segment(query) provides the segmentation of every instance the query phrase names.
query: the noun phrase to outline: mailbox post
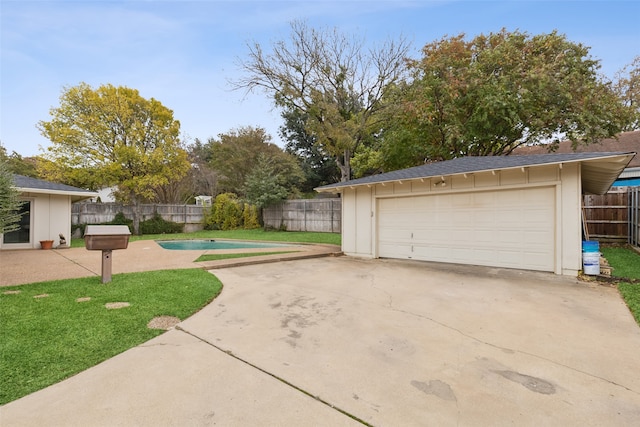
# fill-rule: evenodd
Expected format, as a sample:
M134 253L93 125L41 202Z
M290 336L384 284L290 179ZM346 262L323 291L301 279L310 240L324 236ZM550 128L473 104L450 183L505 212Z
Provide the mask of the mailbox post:
M88 225L85 230L84 238L85 240L85 246L87 250L102 250L102 261L101 272L103 284L111 281L112 263L112 250L121 249L127 249L130 233L129 228L125 225Z

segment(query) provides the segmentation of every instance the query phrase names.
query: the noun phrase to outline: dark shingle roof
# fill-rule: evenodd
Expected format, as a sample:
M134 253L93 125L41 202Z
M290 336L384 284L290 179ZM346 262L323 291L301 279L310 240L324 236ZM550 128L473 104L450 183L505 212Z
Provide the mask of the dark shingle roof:
M71 192L86 193L91 191L67 185L20 175L14 175L13 178L15 187L22 189L30 189L47 190L61 192Z
M464 157L446 161L431 163L410 168L370 176L343 182L318 187L317 190L322 191L347 187L385 182L407 180L487 171L523 167L573 162L599 158L635 154L617 152L601 153L579 153L526 155L506 156Z

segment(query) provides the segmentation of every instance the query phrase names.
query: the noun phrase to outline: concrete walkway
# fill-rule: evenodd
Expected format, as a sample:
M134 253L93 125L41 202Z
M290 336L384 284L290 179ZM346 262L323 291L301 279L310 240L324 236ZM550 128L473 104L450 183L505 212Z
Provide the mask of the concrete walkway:
M222 294L208 306L167 333L65 381L0 407L0 425L23 426L201 425L322 426L326 425L427 426L574 426L635 425L640 417L640 330L615 289L551 275L496 269L384 260L361 260L340 256L244 266L213 271L225 285Z

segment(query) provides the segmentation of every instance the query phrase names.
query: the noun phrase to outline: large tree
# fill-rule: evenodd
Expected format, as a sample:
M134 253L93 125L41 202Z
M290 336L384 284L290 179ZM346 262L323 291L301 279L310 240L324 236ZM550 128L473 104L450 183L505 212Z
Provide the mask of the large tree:
M193 144L189 145L187 148L191 169L187 177L191 183L193 195L205 195L214 196L218 194L218 173L210 167L211 157L211 152L209 144L201 142L197 137Z
M300 188L303 193L312 193L316 187L334 183L340 180L340 171L333 157L328 154L316 141L316 137L307 130L306 125L308 120L308 116L299 110L284 110L281 115L284 120L284 125L280 127L280 134L285 142L285 150L297 157L305 178Z
M38 125L42 134L52 142L44 156L50 163L43 162L46 174L82 187L97 189L101 187L117 186L116 196L120 201L132 203L134 207L134 234L139 232L139 206L143 201L155 198L157 189L183 177L189 169L186 151L182 149L179 136L180 124L173 116L173 112L154 99L145 99L134 89L107 84L95 89L83 83L77 86L65 88L60 98L60 107L50 109L51 121L40 121Z
M507 155L520 145L569 139L575 144L593 142L616 135L624 125L620 103L608 82L598 76L599 62L591 58L587 47L568 41L565 36L556 32L532 36L526 33L502 31L468 39L463 34L438 40L424 46L422 59L408 61L413 78L396 86L386 101L391 106L384 134L381 158L387 170L416 165L427 161L442 160L468 155Z
M404 39L389 41L378 47L367 48L363 40L345 35L334 29L319 30L307 27L304 22L292 22L290 39L274 43L269 54L257 43L250 44L248 58L239 64L245 75L232 83L235 87L251 90L261 89L273 96L277 106L287 110L298 110L307 117L306 128L323 150L334 158L341 171L341 180L348 180L351 176L350 162L353 155L380 127L377 116L382 105L380 101L386 87L400 78L404 69L403 61L409 46Z
M294 156L285 152L275 144L271 142L271 138L264 129L249 126L231 130L230 132L218 135L218 139L210 138L206 147L210 152L210 166L218 175L218 191L223 192L232 192L242 197L246 196L247 179L254 174L259 165L263 170L268 165L272 175L278 177L278 182L288 190L289 194L295 193L299 184L303 178L300 168Z
M628 122L624 130L636 130L640 129L640 55L637 55L631 63L627 65L616 74L614 88L617 94L626 108L629 116Z
M39 177L36 166L37 158L33 157L29 157L25 158L15 151L10 154L8 154L6 149L0 141L0 161L5 162L8 169L15 174L37 178Z

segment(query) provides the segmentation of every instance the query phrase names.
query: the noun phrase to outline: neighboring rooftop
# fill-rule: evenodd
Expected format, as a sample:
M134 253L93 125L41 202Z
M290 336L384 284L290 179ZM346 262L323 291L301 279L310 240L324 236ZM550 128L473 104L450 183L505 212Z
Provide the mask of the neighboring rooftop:
M564 141L560 143L555 153L578 153L597 152L601 153L612 152L631 152L640 153L640 130L620 133L617 138L609 138L601 140L600 142L587 145L581 145L577 146L575 152L571 146L571 141ZM532 146L520 147L514 150L512 154L517 155L543 154L548 153L549 145L538 145ZM637 156L629 163L628 168L640 167L640 156Z

